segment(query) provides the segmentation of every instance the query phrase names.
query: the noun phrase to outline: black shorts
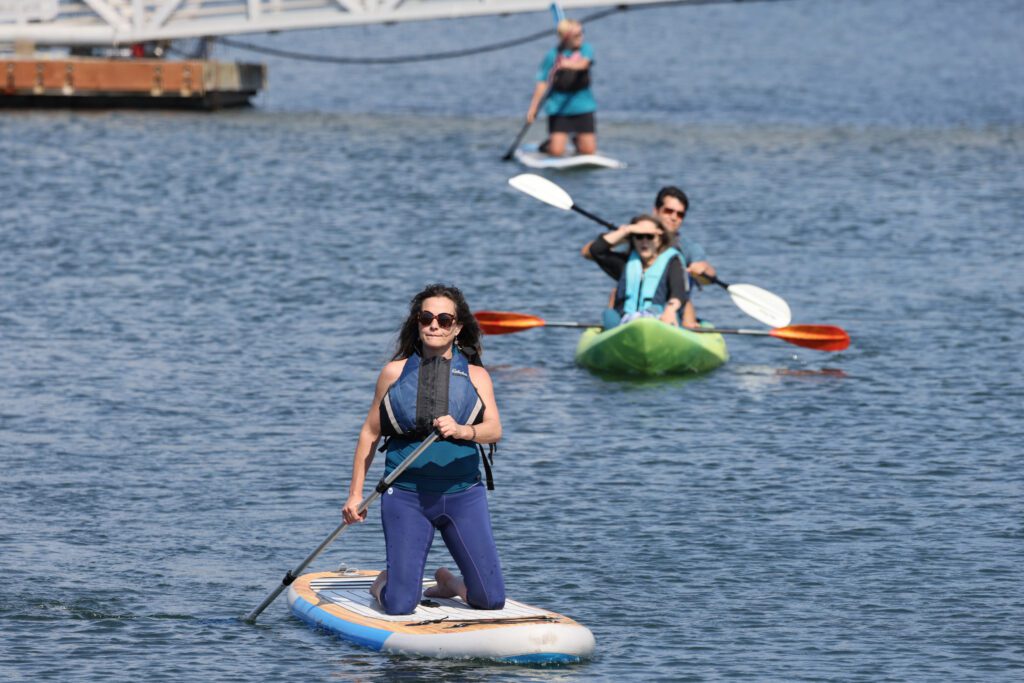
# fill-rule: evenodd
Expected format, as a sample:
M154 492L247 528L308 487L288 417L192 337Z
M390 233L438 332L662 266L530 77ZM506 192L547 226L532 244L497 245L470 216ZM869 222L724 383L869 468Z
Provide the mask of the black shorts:
M572 116L563 116L557 115L548 117L548 127L549 133L564 133L569 134L596 133L596 125L595 114L592 112L584 114Z

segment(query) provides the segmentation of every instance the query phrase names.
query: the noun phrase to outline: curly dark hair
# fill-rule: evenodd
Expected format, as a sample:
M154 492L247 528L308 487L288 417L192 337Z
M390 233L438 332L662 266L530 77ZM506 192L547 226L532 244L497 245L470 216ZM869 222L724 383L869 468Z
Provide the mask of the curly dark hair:
M480 342L481 332L478 324L460 290L454 286L441 284L431 284L414 296L410 303L409 314L400 329L393 360L401 360L421 351L418 316L422 309L422 304L427 298L438 297L449 298L455 305L456 322L462 325L462 329L454 342L470 364L482 366L482 346Z

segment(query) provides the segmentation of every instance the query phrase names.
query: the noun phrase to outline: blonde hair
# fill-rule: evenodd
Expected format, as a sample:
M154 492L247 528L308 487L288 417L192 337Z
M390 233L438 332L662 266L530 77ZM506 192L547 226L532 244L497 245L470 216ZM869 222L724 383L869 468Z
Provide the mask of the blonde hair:
M582 30L582 26L579 21L570 19L563 19L557 23L557 32L560 37L564 38L577 30Z

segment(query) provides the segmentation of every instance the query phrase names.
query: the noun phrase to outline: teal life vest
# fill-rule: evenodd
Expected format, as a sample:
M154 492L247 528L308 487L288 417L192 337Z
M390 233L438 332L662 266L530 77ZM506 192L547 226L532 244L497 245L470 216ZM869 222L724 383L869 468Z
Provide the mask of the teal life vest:
M616 300L622 301L623 314L647 311L661 314L668 299L668 284L667 269L673 258L679 258L682 264L686 263L683 256L676 248L671 247L660 254L653 264L645 271L639 254L635 251L631 252L619 281Z
M459 424L468 425L478 424L483 420L484 405L469 376L469 366L466 357L453 347L451 360L435 357L424 361L418 353L408 357L399 378L389 387L379 406L381 430L386 439L382 450L386 450L385 477L433 431L433 420L448 414ZM466 489L480 481L479 469L481 454L475 443L462 440L438 440L425 450L392 485L407 490L434 493L449 493Z

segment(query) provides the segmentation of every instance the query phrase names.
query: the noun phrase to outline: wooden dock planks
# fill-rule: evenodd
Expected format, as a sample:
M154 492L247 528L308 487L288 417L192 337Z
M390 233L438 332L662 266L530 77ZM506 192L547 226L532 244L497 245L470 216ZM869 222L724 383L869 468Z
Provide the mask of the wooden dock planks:
M199 60L128 59L79 57L51 58L8 56L0 58L0 106L127 106L214 109L244 105L266 85L266 67L261 64L230 63Z

